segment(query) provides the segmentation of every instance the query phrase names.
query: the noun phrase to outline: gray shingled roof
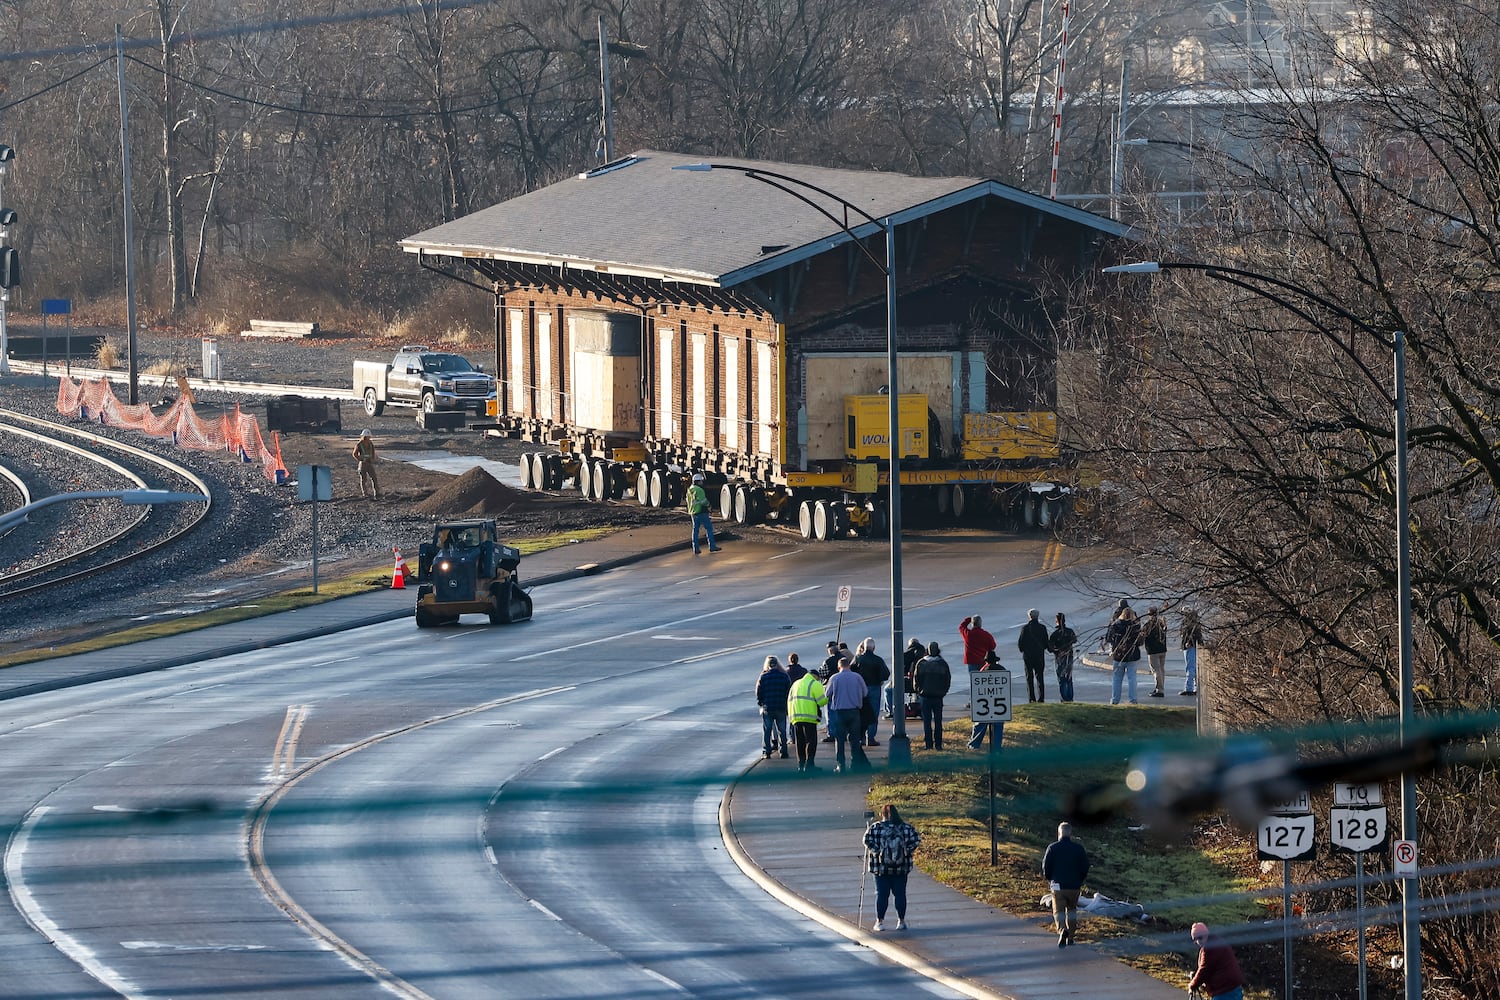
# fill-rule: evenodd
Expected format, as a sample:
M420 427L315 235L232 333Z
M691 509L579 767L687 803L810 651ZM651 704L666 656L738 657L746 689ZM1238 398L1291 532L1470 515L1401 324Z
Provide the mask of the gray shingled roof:
M617 165L577 176L401 240L403 250L444 256L485 258L579 268L730 287L752 277L824 251L848 239L840 227L785 192L730 169L701 172L673 170L674 166L706 162L704 158L643 149ZM970 200L994 195L1105 233L1122 236L1128 229L1101 217L992 181L969 178L933 178L715 157L712 161L785 174L834 193L879 219L890 216L900 224ZM862 237L876 230L851 214L850 227ZM842 215L839 205L804 190L836 215ZM786 250L762 252L781 244Z

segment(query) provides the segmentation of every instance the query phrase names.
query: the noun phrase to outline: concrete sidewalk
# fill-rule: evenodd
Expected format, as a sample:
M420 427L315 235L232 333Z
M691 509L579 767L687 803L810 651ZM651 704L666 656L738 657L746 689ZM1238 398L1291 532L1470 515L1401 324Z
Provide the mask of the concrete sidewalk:
M1166 1000L1183 992L1081 944L1059 949L1047 915L1038 908L1035 919L1021 919L953 890L914 869L908 880L908 930L873 932L875 897L873 876L863 876L863 843L868 777L832 775L828 769L809 779L798 776L795 760L761 759L730 787L721 806L720 819L726 845L743 871L777 899L845 937L970 997L1045 1000L1068 997L1107 997L1113 1000ZM1037 874L1038 900L1046 888ZM886 914L893 927L894 908Z
M340 631L414 616L415 584L401 590L385 589L329 601L295 610L89 652L0 669L0 701L67 687L154 671L299 641ZM686 520L681 524L648 525L523 557L521 581L528 588L556 583L689 548Z

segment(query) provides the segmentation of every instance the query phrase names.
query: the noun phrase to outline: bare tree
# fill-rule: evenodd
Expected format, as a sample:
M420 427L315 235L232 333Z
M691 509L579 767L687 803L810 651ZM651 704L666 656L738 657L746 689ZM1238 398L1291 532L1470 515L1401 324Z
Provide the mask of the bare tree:
M1248 159L1224 165L1221 225L1193 230L1167 229L1142 254L1222 264L1290 281L1340 308L1253 278L1244 286L1183 271L1163 273L1146 295L1113 282L1097 290L1094 318L1108 315L1115 332L1074 342L1095 358L1070 424L1095 453L1104 480L1096 526L1154 567L1165 566L1171 591L1212 611L1219 712L1240 728L1277 727L1297 719L1354 724L1348 740L1383 731L1398 702L1392 336L1404 332L1408 357L1414 610L1417 622L1417 698L1422 713L1495 709L1500 656L1500 355L1493 347L1500 311L1493 275L1500 272L1497 94L1500 24L1493 10L1380 3L1359 25L1376 43L1352 45L1349 23L1311 19L1290 73L1262 66L1278 94L1243 93L1219 140L1249 149ZM1458 869L1424 887L1450 894L1424 926L1424 947L1439 994L1480 996L1500 990L1500 963L1468 946L1500 930L1489 903L1459 902L1490 879L1463 866L1496 854L1492 763L1424 779L1420 815L1424 861Z

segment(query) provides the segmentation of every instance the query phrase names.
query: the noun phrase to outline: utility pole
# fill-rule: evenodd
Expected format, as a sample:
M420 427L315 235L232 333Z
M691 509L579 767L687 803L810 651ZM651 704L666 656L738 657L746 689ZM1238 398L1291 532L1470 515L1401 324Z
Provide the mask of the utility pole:
M135 306L135 290L132 206L128 112L124 71L122 27L116 24L117 79L119 96L123 183L124 257L126 273L127 318L128 400L132 406L139 403L137 352L137 324Z
M604 163L612 163L615 158L614 141L612 121L612 101L605 17L601 14L598 18L599 54L601 81L601 100L602 104L601 139Z

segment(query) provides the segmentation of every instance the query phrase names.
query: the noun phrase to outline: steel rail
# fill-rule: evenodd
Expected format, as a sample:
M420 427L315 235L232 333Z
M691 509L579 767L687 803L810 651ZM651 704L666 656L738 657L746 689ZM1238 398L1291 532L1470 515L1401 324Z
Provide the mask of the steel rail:
M73 437L95 448L112 448L191 483L207 500L199 506L185 527L131 553L67 574L5 591L0 599L31 594L98 574L133 562L159 550L194 530L207 515L213 503L208 483L191 470L153 453L106 437L0 408L0 432L16 434L83 457L108 468L143 488L149 487L141 477L113 461L85 448L58 439L62 437ZM147 506L138 517L102 541L56 559L16 573L0 576L0 585L35 577L86 557L120 541L139 528L149 519L152 508ZM42 432L17 427L15 422L46 429Z
M19 506L23 507L30 503L32 499L30 491L25 482L12 470L0 464L0 477L9 482L20 498ZM14 529L9 528L0 532L0 537Z

